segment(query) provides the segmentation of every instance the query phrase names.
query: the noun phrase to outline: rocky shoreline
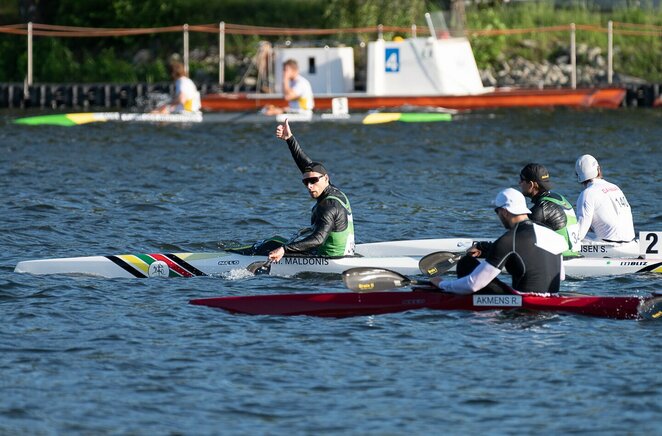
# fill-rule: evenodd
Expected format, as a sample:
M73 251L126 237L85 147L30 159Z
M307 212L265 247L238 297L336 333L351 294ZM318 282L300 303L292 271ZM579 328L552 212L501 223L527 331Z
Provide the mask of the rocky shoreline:
M519 56L507 59L505 55L500 56L498 65L479 70L484 86L501 87L549 88L568 87L571 83L572 66L570 62L570 53L560 51L553 62L547 60L537 63ZM607 60L606 56L599 47L590 47L585 44L577 44L577 87L590 87L607 85ZM631 85L646 84L644 80L630 76L614 73L612 80L613 84L627 84Z

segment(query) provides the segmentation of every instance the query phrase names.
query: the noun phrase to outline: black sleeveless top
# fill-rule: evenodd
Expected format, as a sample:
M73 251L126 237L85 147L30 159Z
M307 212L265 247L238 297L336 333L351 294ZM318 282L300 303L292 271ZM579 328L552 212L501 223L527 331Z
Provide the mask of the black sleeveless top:
M561 256L553 254L537 246L533 221L527 220L517 224L493 243L486 257L486 261L497 269L505 268L512 277L512 288L522 292L545 292L558 293L560 286Z

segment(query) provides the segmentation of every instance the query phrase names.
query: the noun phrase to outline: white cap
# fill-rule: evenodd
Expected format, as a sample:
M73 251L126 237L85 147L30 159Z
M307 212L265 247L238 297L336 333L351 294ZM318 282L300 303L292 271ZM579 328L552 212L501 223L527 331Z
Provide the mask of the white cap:
M588 180L598 177L598 173L599 165L597 160L591 155L586 154L579 157L576 162L575 167L575 172L578 178L579 183L582 183Z
M532 212L527 208L525 196L518 190L512 188L508 188L498 193L494 201L494 205L498 208L503 208L514 215L530 214Z

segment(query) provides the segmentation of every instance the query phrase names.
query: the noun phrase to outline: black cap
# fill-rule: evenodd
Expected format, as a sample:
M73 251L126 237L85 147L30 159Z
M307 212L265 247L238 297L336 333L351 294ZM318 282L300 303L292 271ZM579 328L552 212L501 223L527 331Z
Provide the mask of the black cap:
M321 162L312 162L306 166L303 171L303 173L311 172L315 172L324 175L328 174L327 170L325 168Z
M552 185L549 173L546 168L542 165L535 163L529 163L521 170L520 175L520 179L527 181L536 182L543 190L547 191L551 189Z

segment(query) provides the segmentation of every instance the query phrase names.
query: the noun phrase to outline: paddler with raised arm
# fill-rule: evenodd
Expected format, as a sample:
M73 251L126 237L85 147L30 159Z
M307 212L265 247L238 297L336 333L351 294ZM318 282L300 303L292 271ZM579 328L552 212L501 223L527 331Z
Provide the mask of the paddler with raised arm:
M521 169L519 184L522 194L531 199L533 203L529 217L535 222L548 227L564 237L568 248L563 253L563 257L578 257L580 248L579 227L576 215L570 202L561 194L551 191L552 185L550 176L548 171L543 165L535 163L529 163Z
M296 242L289 243L270 252L269 259L276 262L280 260L285 254L312 254L331 257L353 255L355 243L353 221L351 207L347 196L339 189L330 183L329 174L322 163L314 161L307 156L292 133L287 118L283 124L277 126L276 137L286 141L293 158L302 175L302 181L309 194L316 202L312 209L311 224L311 233Z
M457 264L458 279L443 281L441 277L434 277L430 280L438 287L446 292L460 294L469 294L483 290L490 292L508 292L508 287L497 278L504 267L512 277L512 288L521 292L559 293L560 281L564 279L561 253L566 247L565 241L559 234L544 226L535 223L528 217L531 212L527 207L523 194L511 187L500 192L495 199L495 212L504 226L508 231L492 243L481 243L480 247L485 253L485 261L481 263L476 259L484 253L478 248L471 248Z

